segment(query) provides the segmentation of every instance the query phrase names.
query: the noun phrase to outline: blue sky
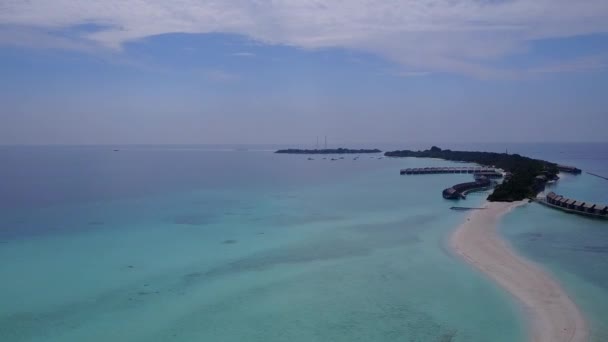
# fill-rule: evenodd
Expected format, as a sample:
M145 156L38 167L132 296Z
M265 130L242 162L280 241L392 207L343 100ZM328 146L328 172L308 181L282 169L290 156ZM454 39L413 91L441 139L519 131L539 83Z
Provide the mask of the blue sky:
M0 9L0 144L75 144L310 143L317 136L329 135L337 142L365 142L500 141L608 141L608 2L591 0L583 4L558 0L466 1L389 1L380 5L362 0L345 2L303 1L182 1L167 3L153 0L92 2L69 0L56 0L51 7L48 2L3 0Z

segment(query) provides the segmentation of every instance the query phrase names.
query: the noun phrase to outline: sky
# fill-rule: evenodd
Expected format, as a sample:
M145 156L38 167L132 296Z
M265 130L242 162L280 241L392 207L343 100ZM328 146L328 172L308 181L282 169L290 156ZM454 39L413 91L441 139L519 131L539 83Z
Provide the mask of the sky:
M0 0L0 144L313 144L318 136L329 136L332 142L384 143L411 142L608 142L608 0L391 0L381 1L359 0L172 0Z

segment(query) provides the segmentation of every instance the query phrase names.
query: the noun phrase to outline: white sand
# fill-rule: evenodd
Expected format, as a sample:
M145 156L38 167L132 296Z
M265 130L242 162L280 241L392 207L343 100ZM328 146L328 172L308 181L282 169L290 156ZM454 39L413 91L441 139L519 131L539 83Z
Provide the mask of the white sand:
M459 228L453 234L450 241L455 253L484 273L519 300L530 317L530 341L537 342L579 342L586 341L588 337L588 330L583 316L577 306L553 278L540 267L516 254L506 242L501 239L497 232L497 224L502 216L516 206L524 203L492 203L488 202L483 210L475 210Z

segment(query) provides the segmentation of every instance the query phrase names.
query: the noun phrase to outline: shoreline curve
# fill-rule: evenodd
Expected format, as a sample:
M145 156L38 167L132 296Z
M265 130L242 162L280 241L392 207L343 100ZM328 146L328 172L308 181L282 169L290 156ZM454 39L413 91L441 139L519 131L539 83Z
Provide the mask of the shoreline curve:
M589 335L588 327L583 315L578 307L556 281L542 268L518 255L497 233L497 226L502 216L516 207L525 203L521 201L512 203L498 202L486 202L483 210L476 210L471 213L463 224L454 231L450 239L450 245L455 254L489 277L518 300L525 312L531 319L528 328L530 333L529 342L586 342Z

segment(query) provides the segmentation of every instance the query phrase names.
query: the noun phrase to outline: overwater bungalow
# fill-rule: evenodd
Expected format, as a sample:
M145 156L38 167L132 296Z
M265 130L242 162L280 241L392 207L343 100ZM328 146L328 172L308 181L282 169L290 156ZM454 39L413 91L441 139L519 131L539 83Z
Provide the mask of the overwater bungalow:
M455 173L478 174L487 174L491 178L498 178L502 177L502 173L500 173L497 169L488 167L425 167L423 168L409 168L400 170L400 174L414 175L423 174L438 174Z
M458 199L462 198L462 195L457 192L454 188L449 188L444 190L443 190L442 194L445 199Z
M570 198L567 202L567 208L570 209L575 209L576 207L576 202L578 201L571 199Z
M591 203L565 198L563 196L555 194L553 191L546 195L545 200L539 200L539 203L569 212L599 218L608 218L608 206Z
M466 198L466 194L473 191L477 191L489 188L493 185L492 181L485 177L477 178L474 182L463 183L457 184L449 188L443 190L442 194L445 199L462 199Z
M595 211L596 204L589 203L584 205L583 210L589 213L594 213Z
M496 179L501 178L503 177L502 173L495 171L481 171L483 172L475 173L474 175L475 179L482 178L480 177L485 177L491 179Z

